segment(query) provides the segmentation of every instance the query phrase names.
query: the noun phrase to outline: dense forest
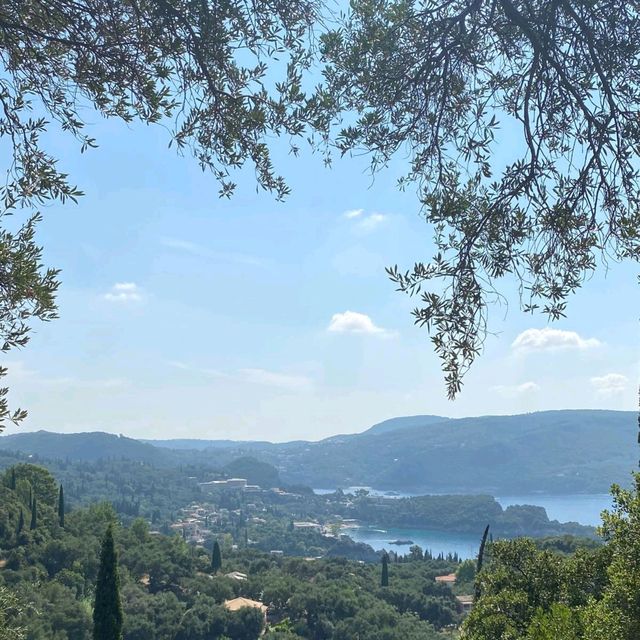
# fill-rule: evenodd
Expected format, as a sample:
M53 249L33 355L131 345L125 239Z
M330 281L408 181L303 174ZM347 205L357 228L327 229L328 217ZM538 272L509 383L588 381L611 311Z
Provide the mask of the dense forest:
M59 489L52 475L41 467L23 463L4 472L0 486L3 508L0 518L0 594L16 600L2 612L27 640L89 640L92 632L92 609L99 563L101 540L109 524L114 524L126 640L209 640L225 637L234 640L254 640L264 631L263 615L250 607L231 612L223 603L241 596L267 605L268 638L331 638L346 640L359 636L376 639L437 639L446 637L440 631L461 621L456 600L449 588L434 581L435 576L455 571L459 564L455 559L405 559L391 563L389 588L381 588L379 563L362 563L341 559L289 558L231 545L228 537L221 537L222 566L214 571L210 548L188 545L179 534L165 536L152 531L144 518L133 519L128 527L120 524L114 508L104 502L66 512L62 523L58 509Z
M636 585L640 513L638 493L614 487L615 509L606 515L601 533L605 544L569 536L541 539L487 540L479 574L476 561L460 561L457 557L435 558L414 546L408 556L371 553L366 562L333 556L325 547L300 547L299 553L319 553L307 556L262 550L248 537L257 532L246 520L242 528L228 520L203 544L190 543L180 528L163 535L146 518L118 513L112 504L101 502L74 508L65 503L66 492L46 468L21 462L6 469L0 479L0 495L4 507L0 513L0 615L11 638L31 640L90 640L102 540L109 526L113 526L122 606L124 640L252 640L264 633L271 639L349 640L353 638L442 640L460 633L469 640L597 640L614 637L623 640L637 639ZM287 535L312 545L318 534L294 531L275 515L288 512L286 502L258 520L270 523L268 544L285 542ZM459 597L475 597L475 605L466 619ZM267 610L254 606L231 607L236 598L245 598ZM436 576L456 574L454 585L435 581ZM227 495L229 511L242 513ZM617 635L608 635L613 619Z
M551 522L543 508L529 505L510 506L505 509L489 495L433 495L402 498L373 496L363 489L351 494L339 491L318 496L308 487L283 483L274 467L253 458L245 457L226 463L217 470L215 456L206 463L172 466L164 461L159 465L123 459L102 459L78 462L0 451L0 469L25 461L36 462L47 467L64 486L68 503L77 506L109 501L121 518L143 517L166 534L182 508L194 502L206 500L198 482L244 474L261 486L270 487L274 484L284 490L276 491L262 490L252 494L217 492L211 500L229 509L243 510L243 515L224 524L236 531L248 526L252 538L264 549L283 548L293 555L309 555L305 549L314 548L327 552L335 545L315 531L296 532L295 539L288 528L292 520L312 520L327 526L342 519L355 519L376 526L420 528L446 532L480 534L488 523L496 535L509 537L523 535L540 537L562 535L594 536L594 528L574 523ZM342 541L333 552L362 559L371 556L361 547L346 548ZM245 506L252 503L265 521L259 526L245 523L250 515Z

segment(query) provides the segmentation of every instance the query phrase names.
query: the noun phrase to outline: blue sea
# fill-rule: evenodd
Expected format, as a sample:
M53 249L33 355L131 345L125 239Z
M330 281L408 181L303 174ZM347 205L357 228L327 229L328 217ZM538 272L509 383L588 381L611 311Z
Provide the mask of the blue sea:
M401 554L408 553L410 545L391 545L390 542L396 540L410 540L424 549L429 549L434 555L452 553L456 552L463 559L476 557L479 544L479 536L447 533L422 529L390 528L384 529L374 526L363 525L357 528L349 529L345 532L356 541L366 543L378 550L383 549L394 550ZM576 522L586 525L597 526L600 522L600 513L604 510L612 507L610 494L541 495L520 495L495 497L503 508L518 504L534 505L544 507L550 520L557 520L561 522ZM406 497L412 494L393 493L391 497ZM370 491L377 495L390 495L385 491ZM316 493L328 493L319 489ZM355 486L346 491L356 490Z

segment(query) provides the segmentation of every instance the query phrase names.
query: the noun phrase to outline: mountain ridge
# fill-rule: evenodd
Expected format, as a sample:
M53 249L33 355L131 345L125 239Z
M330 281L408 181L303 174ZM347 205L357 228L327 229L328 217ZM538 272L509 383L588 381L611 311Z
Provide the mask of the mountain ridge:
M104 433L62 434L41 431L0 437L0 448L48 457L94 460L103 457L123 457L159 465L176 465L192 463L215 464L220 468L237 458L249 455L276 467L283 481L321 488L331 488L363 485L381 489L417 493L421 492L488 493L495 495L518 493L606 493L613 482L626 484L635 465L636 412L601 410L557 410L502 416L483 416L453 419L430 415L394 418L383 421L360 433L334 436L316 442L298 441L283 443L252 441L177 439L178 448L169 448L170 441L141 441ZM199 449L180 448L180 444L197 444Z

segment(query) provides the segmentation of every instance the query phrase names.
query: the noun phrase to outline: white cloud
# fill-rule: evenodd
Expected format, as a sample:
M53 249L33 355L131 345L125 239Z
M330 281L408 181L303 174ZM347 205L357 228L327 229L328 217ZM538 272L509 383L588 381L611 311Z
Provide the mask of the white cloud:
M513 397L536 392L540 390L540 386L536 383L532 381L528 381L518 385L497 385L490 388L505 397Z
M590 381L593 387L596 389L597 393L603 396L611 396L623 392L628 389L629 379L622 374L610 373L605 375L592 377Z
M368 232L372 231L376 229L380 226L387 220L387 216L383 214L379 213L373 213L360 220L358 224L358 228L364 231Z
M330 332L341 333L383 334L387 333L383 328L376 326L372 320L368 315L348 310L342 313L337 313L333 315L327 330Z
M514 350L521 351L529 351L560 350L575 349L584 350L600 346L601 342L594 338L583 338L577 332L549 328L549 326L541 329L528 329L519 334L515 339L511 346Z
M388 220L388 216L382 213L376 212L365 212L365 209L360 208L346 211L343 213L343 217L353 221L355 230L367 233L375 230Z
M104 298L109 301L123 303L140 301L142 298L139 288L135 283L131 282L115 283L110 291L104 294Z
M296 391L307 389L312 386L312 382L310 378L300 375L285 374L256 368L251 368L247 369L243 369L239 372L243 379L250 383L274 387Z

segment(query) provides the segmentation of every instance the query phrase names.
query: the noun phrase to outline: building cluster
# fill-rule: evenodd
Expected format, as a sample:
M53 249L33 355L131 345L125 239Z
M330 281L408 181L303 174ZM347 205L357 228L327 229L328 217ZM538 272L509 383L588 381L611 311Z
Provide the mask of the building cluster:
M170 525L171 530L182 535L183 539L191 544L199 545L203 545L205 541L213 536L213 528L219 530L229 524L233 515L239 515L240 511L233 512L225 508L215 508L208 505L202 505L195 502L190 505L180 510L176 522Z

